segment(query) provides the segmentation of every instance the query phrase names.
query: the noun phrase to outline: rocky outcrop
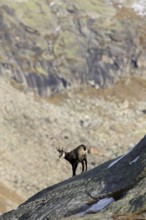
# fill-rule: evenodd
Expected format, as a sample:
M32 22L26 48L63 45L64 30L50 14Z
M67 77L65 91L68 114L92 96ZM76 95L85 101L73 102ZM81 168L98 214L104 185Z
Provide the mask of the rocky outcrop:
M129 213L138 214L143 213L146 209L145 197L146 195L146 190L145 186L146 182L146 135L130 152L114 160L105 163L91 170L45 189L29 199L15 210L9 212L4 214L0 217L1 220L16 219L54 219L69 218L70 215L72 218L80 218L83 216L88 220L88 214L94 213L93 218L97 219L102 213L109 219L110 215Z
M85 0L83 5L80 1L55 1L47 0L37 1L29 0L27 1L15 1L12 3L5 1L1 1L0 6L0 45L1 49L0 54L0 74L12 78L16 84L20 84L22 90L35 92L40 95L44 96L48 96L54 93L71 87L75 87L80 84L88 84L97 88L113 84L122 76L132 73L143 74L146 68L145 63L146 44L145 40L146 32L145 27L146 21L145 14L138 13L136 9L132 7L133 1L129 4L124 3L119 7L118 1L96 1L98 0L91 1Z

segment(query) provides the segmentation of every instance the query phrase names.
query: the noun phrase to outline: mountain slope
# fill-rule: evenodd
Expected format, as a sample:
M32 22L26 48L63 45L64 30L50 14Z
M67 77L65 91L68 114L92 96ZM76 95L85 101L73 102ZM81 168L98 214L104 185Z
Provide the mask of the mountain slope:
M146 157L146 135L130 152L118 158L113 161L109 161L97 167L78 176L45 189L32 197L16 209L1 216L0 218L1 220L16 219L29 219L33 220L38 219L62 219L62 218L66 219L70 216L74 215L74 219L96 212L96 209L91 208L97 204L102 200L112 198L112 202L104 209L98 210L106 213L107 219L112 215L116 213L120 214L131 213L136 214L140 214L145 211L146 207L145 200L146 190L145 186L146 182L146 173L145 169ZM97 219L101 219L97 214L96 216L92 215ZM88 215L85 219L91 219Z
M126 0L121 7L117 1L105 1L97 0L91 1L85 0L83 5L83 0L77 1L51 1L41 0L16 1L10 2L9 0L0 2L1 21L0 28L1 33L0 44L1 48L0 57L0 74L5 76L7 75L20 84L21 88L28 91L32 91L43 96L49 96L57 92L74 87L81 84L87 84L98 88L113 84L118 81L121 76L133 73L144 75L146 67L144 62L146 53L145 48L146 43L145 39L146 33L146 20L145 16L141 15L138 10L135 1L132 1L128 4Z
M1 213L15 207L39 190L71 177L71 168L69 164L58 158L56 147L60 146L70 150L82 143L86 145L92 153L88 155L88 170L106 161L122 154L134 145L145 133L146 126L145 121L146 105L145 101L146 91L146 83L145 79L146 69L145 61L146 53L146 29L145 6L143 1L130 1L68 0L23 0L0 0L0 7L0 117L0 169L2 186L0 191ZM12 197L8 199L7 195L15 193L15 202ZM7 189L6 198L4 198L3 189Z
M109 159L122 154L134 145L145 133L145 113L146 105L145 101L146 91L145 80L134 78L126 80L116 84L116 86L108 89L97 90L93 88L88 87L77 90L77 89L61 95L57 95L49 99L42 99L29 94L25 94L12 87L9 83L9 80L5 80L1 77L0 90L0 110L1 116L0 125L1 129L0 144L0 164L1 182L8 188L24 199L26 199L38 191L46 187L71 177L71 166L64 160L58 158L56 147L60 146L65 148L66 150L70 150L82 143L86 145L89 150L92 146L95 150L93 153L88 155L88 170L100 164ZM5 206L5 210L16 207L16 202L11 205ZM80 172L80 166L78 172Z

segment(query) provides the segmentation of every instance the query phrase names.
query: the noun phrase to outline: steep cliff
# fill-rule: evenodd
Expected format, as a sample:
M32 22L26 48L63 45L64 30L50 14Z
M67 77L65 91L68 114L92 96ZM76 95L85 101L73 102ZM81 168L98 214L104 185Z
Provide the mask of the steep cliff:
M144 3L140 6L134 1L124 1L120 4L121 1L107 1L95 0L91 1L85 0L75 1L65 0L43 0L41 1L37 0L5 1L1 0L0 5L0 75L9 76L19 84L19 88L29 91L33 91L40 95L47 96L70 87L75 87L80 84L88 84L97 88L110 85L117 81L121 76L134 73L143 75L146 68L144 60L146 55L146 23Z

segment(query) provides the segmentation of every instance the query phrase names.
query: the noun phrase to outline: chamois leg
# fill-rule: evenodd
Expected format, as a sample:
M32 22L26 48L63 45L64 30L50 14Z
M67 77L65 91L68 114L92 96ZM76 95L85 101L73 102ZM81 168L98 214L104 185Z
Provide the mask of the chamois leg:
M85 164L85 168L86 166L85 171L87 171L87 159L85 158L84 160Z
M80 163L82 163L82 172L84 172L84 167L85 169L84 164L84 160Z
M78 164L79 163L75 163L71 165L73 166L72 167L73 175L71 176L75 176L76 175L76 171Z

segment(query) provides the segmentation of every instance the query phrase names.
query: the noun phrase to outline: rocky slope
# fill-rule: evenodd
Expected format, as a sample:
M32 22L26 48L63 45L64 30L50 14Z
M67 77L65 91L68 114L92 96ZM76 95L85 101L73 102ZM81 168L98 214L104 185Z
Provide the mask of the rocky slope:
M43 220L47 219L51 220L56 219L68 219L71 215L71 219L81 219L85 216L85 220L96 219L112 219L115 213L121 214L130 213L139 215L140 219L145 219L146 213L142 213L146 210L145 196L146 198L146 190L145 186L146 182L146 135L130 152L112 161L109 161L93 169L82 174L48 188L38 193L21 205L18 209L5 214L0 217L1 220L7 220L24 219L33 220L38 219ZM101 211L100 215L94 214ZM87 214L93 214L90 216Z
M122 76L135 72L139 75L144 73L146 67L145 63L146 49L146 40L145 42L146 32L145 4L140 1L120 1L96 0L90 1L86 0L82 1L72 0L42 0L41 2L38 0L15 1L1 0L0 5L1 22L0 23L0 74L9 76L17 82L20 88L28 91L32 91L44 96L49 96L55 92L63 90L71 87L75 87L79 84L88 84L97 88L113 84Z
M68 179L71 175L71 167L66 161L58 158L56 147L60 146L65 148L66 150L70 150L81 143L86 144L88 148L95 147L94 155L88 155L88 170L106 161L122 154L132 148L145 133L146 124L145 120L146 116L145 113L146 105L145 101L146 91L146 83L144 79L133 78L124 80L116 84L116 86L108 89L97 90L94 88L85 87L55 96L47 100L20 92L11 86L8 81L1 78L0 91L0 110L1 116L0 125L1 129L0 144L0 165L1 181L9 190L8 192L16 193L15 203L12 198L8 199L7 192L4 199L3 187L0 196L3 206L1 206L1 213L15 207L39 190L63 180Z
M88 156L89 169L106 161L122 154L133 147L145 134L146 105L145 101L146 91L146 82L145 78L146 70L145 61L146 43L145 38L146 34L145 23L145 5L140 4L144 7L139 7L137 1L101 1L97 0L89 1L69 1L65 0L55 1L44 0L40 1L36 0L14 1L0 0L0 76L0 129L0 171L1 175L0 190L0 213L14 208L39 190L71 177L71 167L63 159L59 160L55 147L62 146L69 151L83 142L94 154Z

